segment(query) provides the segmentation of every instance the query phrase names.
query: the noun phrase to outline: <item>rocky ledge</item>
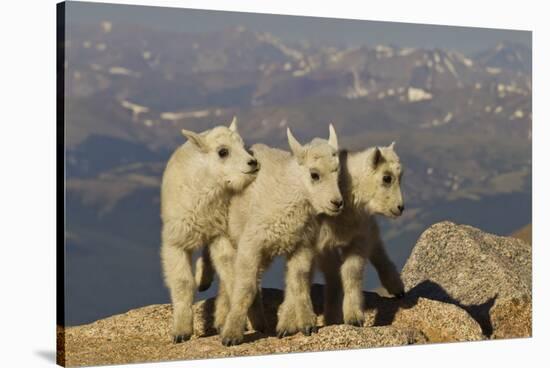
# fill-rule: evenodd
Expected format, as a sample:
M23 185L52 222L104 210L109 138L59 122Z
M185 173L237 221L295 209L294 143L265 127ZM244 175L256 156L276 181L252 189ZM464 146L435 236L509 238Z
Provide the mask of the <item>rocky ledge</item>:
M169 304L147 306L81 326L58 328L58 363L70 366L133 363L137 362L191 359L311 351L360 348L521 337L531 337L531 246L521 240L488 234L472 227L443 222L432 226L424 232L418 241L402 272L407 292L406 296L399 300L382 296L372 292L365 292L365 308L366 326L362 328L342 325L324 327L321 314L323 289L321 285L313 285L312 296L318 316L319 332L309 337L300 334L279 339L274 336L273 330L276 323L276 311L283 298L283 292L275 289L263 289L265 313L272 332L265 334L252 331L248 332L242 345L227 348L222 345L212 329L213 300L209 299L195 303L195 336L189 341L176 345L171 343L170 331L171 309Z

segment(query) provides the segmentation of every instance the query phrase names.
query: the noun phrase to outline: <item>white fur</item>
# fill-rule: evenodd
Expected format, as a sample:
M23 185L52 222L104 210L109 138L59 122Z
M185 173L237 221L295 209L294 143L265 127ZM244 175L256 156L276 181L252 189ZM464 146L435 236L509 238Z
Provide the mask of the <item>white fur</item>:
M403 293L403 284L394 265L386 254L374 215L379 214L391 217L397 217L403 202L400 186L402 170L399 158L394 150L395 142L389 146L381 148L373 148L350 154L342 151L340 161L342 167L340 187L346 203L343 212L335 217L322 216L316 247L316 262L323 273L326 281L325 292L325 320L327 324L338 323L343 320L349 324L359 325L363 324L362 297L363 274L367 258L375 266L384 287L392 294L399 295ZM262 321L261 300L256 300L249 316L252 321ZM204 280L203 288L207 289L213 268L205 268L196 273ZM392 182L389 186L383 182L383 177L386 173L392 175ZM342 289L344 289L344 302L342 307Z
M300 145L289 130L288 137L292 154L262 145L256 145L251 148L263 167L256 181L244 191L232 199L229 214L229 239L222 248L228 250L232 244L238 244L234 262L228 257L226 267L233 265L233 275L220 276L227 282L231 280L230 308L226 317L216 315L220 323L225 319L221 335L224 345L238 344L242 341L247 312L253 303L263 271L277 254L287 257L287 270L285 299L279 310L278 333L289 334L301 331L308 333L315 327L315 318L309 293L311 267L314 254L314 246L319 230L318 214L337 215L341 210L333 204L343 200L338 187L339 165L336 136L332 128L329 141L316 139L306 146ZM214 251L218 245L211 249L214 266L220 272Z
M199 134L185 130L181 131L189 140L177 149L170 158L164 171L161 188L161 201L162 237L161 256L165 282L170 290L174 316L173 327L174 341L179 342L189 338L193 333L192 318L192 306L195 288L191 260L192 252L205 244L213 243L216 238L227 234L227 217L229 202L233 195L241 191L255 179L258 167L255 163L255 159L245 150L243 142L237 131L236 118L229 127L219 126ZM227 156L220 157L221 150L227 150Z
M323 219L319 237L317 243L317 261L326 279L325 294L325 322L328 324L341 322L343 312L343 319L346 324L362 325L364 320L362 291L364 267L368 258L375 267L384 286L391 294L398 295L403 293L403 284L394 265L386 254L374 215L379 214L395 218L402 213L403 200L400 188L402 169L393 144L387 147L370 149L357 153L341 154L342 174L341 188L346 205L341 215ZM385 183L383 178L388 175L392 177L391 184ZM340 290L343 290L343 304L340 308Z

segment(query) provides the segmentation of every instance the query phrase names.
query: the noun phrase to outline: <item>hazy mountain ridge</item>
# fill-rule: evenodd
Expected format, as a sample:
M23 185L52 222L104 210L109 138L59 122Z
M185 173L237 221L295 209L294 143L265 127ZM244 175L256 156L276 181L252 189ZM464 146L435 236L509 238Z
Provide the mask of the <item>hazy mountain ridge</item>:
M523 148L524 140L531 140L531 83L529 54L522 45L502 43L471 58L454 51L396 48L390 46L360 47L338 50L336 47L305 46L300 44L288 46L270 34L255 33L240 27L207 34L181 34L155 31L138 26L126 26L106 22L91 26L71 26L67 43L68 66L68 127L67 128L70 161L76 170L69 170L69 177L87 167L85 156L95 154L81 147L88 147L102 135L136 143L136 147L120 148L120 162L164 160L172 149L183 142L178 133L180 126L201 130L227 120L235 113L241 118L241 131L246 139L284 146L284 131L288 124L299 134L324 134L324 127L331 120L337 125L342 141L352 148L363 147L365 143L383 144L387 139L376 139L388 135L388 139L399 141L399 147L407 146L411 135L418 136L427 151L440 149L438 141L445 141L446 148L456 153L452 142L457 132L464 135L465 130L473 139L471 148L477 154L470 165L475 171L495 160L495 157L487 158L487 143L504 144L507 151L514 151L515 142ZM499 168L508 173L530 165L529 152L514 152L512 167ZM443 175L459 176L433 163L421 168L433 174L434 169ZM425 153L410 145L416 152L399 151L416 156L415 161L424 161ZM369 133L358 139L357 134L367 124ZM460 146L467 142L454 142ZM510 161L502 160L509 167Z
M104 22L93 26L69 25L66 47L66 131L67 227L66 246L74 278L68 287L74 306L68 309L83 315L69 314L71 324L139 305L165 301L166 293L161 283L158 254L160 227L158 202L161 172L172 150L185 141L179 132L182 127L199 131L226 122L237 114L241 133L248 143L260 142L286 148L285 127L290 126L302 142L317 136L326 136L328 122L335 123L341 146L356 149L397 141L397 150L405 166L404 194L408 209L401 220L383 223L385 240L402 247L395 262L404 262L411 243L428 223L449 218L451 213L478 226L482 218L477 207L487 205L485 216L498 216L506 210L506 203L521 204L531 195L531 80L530 49L506 42L472 56L448 50L431 50L378 45L349 48L306 44L287 44L270 35L252 32L240 27L212 33L184 34L156 31L141 27ZM508 233L530 221L530 203L516 211L519 218L493 220L488 231ZM95 293L108 293L102 302L84 299L81 290L83 283ZM132 281L109 279L118 268ZM89 278L100 263L105 270L100 277ZM118 298L121 289L132 290L132 297Z
M176 34L108 23L85 27L71 26L67 43L68 64L71 69L67 89L69 99L100 95L102 100L93 103L104 104L106 99L115 113L143 127L161 129L183 122L202 125L242 110L253 110L258 106L279 106L318 96L376 102L388 100L397 109L407 109L409 105L432 100L442 106L453 104L440 116L428 116L412 123L422 127L438 126L472 118L455 108L468 106L468 110L490 120L510 120L530 121L530 98L531 92L530 59L521 45L500 44L471 59L455 51L431 50L383 46L351 48L288 46L271 35L256 33L240 28L205 34ZM510 55L520 55L512 62L507 61ZM523 133L527 135L530 129L524 127ZM258 123L243 121L245 125Z

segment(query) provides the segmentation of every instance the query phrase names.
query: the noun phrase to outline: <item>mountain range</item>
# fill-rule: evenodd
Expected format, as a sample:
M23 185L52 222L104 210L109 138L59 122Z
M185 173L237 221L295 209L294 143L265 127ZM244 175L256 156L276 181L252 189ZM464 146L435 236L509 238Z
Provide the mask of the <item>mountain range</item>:
M159 188L162 171L171 151L184 142L180 128L201 131L220 124L227 124L235 114L239 119L239 130L247 143L259 142L286 148L285 130L288 125L302 142L317 136L326 137L328 122L335 125L341 145L352 150L395 142L405 169L403 188L407 210L399 221L382 221L386 241L391 243L397 265L402 265L413 243L427 224L446 219L461 221L493 232L507 234L531 221L531 161L532 111L531 48L506 41L470 56L450 49L403 48L390 45L326 46L305 42L287 43L270 34L255 32L239 27L207 33L174 33L133 25L102 22L98 24L68 24L65 43L66 229L65 244L67 255L67 324L78 324L141 305L166 301L167 295L161 281L159 257ZM267 277L268 286L278 287L282 266L279 262Z

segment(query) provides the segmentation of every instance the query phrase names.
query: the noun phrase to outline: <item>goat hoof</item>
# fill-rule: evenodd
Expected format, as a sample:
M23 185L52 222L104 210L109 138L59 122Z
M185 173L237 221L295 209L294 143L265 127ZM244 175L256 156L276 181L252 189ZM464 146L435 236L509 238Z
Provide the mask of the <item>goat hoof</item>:
M238 345L240 343L239 339L233 338L226 338L222 339L222 344L227 347Z
M358 319L354 319L346 323L349 325L351 325L357 327L363 327L363 321L362 321Z
M277 337L279 338L283 338L291 335L290 334L287 330L282 330L277 333Z
M189 340L191 336L189 335L174 335L173 338L173 343L176 344L184 342Z
M309 326L302 329L302 333L307 336L309 336L314 333L317 333L318 331L318 330L317 326Z

